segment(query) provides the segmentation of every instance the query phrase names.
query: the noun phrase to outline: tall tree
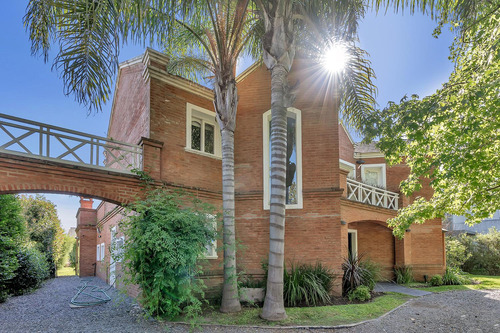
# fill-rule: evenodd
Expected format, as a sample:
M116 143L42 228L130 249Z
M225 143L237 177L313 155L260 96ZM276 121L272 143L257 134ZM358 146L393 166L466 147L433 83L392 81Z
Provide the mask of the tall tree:
M56 206L42 195L28 196L20 196L20 202L22 209L22 214L25 221L30 241L35 242L40 251L46 255L49 262L52 276L54 276L57 268L57 264L64 255L63 245L64 243L64 232L60 225L60 221L57 215Z
M327 47L340 41L353 46L356 40L358 19L364 14L363 2L349 0L323 1L254 0L264 25L264 33L262 38L264 63L271 73L271 153L270 234L269 266L265 301L261 317L268 320L283 320L286 316L283 299L283 283L286 195L287 118L287 107L291 106L294 97L288 84L288 74L294 61L299 31L303 34L309 29L297 29L307 27L321 36L317 50L325 52ZM358 62L362 57L362 51L359 57L349 57L350 68L357 68L353 72L345 71L341 73L352 75L341 75L342 86L336 87L344 106L340 109L348 122L356 127L362 122L358 121L374 108L374 88L371 80L373 74L366 61ZM309 41L314 41L314 36Z
M235 207L234 184L234 133L236 126L236 119L238 99L235 76L237 60L243 53L256 57L259 50L259 38L255 37L260 25L249 8L249 0L242 0L222 2L211 0L206 0L205 10L197 13L198 19L191 18L185 22L177 22L178 29L169 37L167 53L172 55L169 65L169 70L195 80L201 75L206 73L212 76L216 117L221 130L222 146L223 225L224 263L224 281L221 308L221 312L235 312L241 309L237 286L236 255L235 225L234 214Z
M446 1L435 1L433 8L423 1L415 10L433 13L438 25L435 34L439 34L441 28L448 25L457 33L451 51L450 58L456 65L448 81L436 93L422 99L417 96L402 99L399 104L391 103L369 121L373 126L366 131L368 138L380 137L379 146L391 164L400 163L403 157L410 170L409 177L400 185L404 194L411 195L420 190L423 179L428 178L434 191L430 198L417 197L412 204L400 210L397 217L389 221L398 236L402 236L412 223L422 223L429 219L442 217L446 213L467 216L470 223L476 223L493 214L500 206L500 169L498 165L500 153L500 41L500 1Z

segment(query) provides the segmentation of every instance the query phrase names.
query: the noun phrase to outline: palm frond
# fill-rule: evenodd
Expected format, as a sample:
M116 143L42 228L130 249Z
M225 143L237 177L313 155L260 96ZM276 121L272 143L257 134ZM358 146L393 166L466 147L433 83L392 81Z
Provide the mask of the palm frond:
M194 82L200 82L200 78L207 78L207 76L213 73L213 66L210 60L192 56L181 56L173 57L171 56L168 64L167 71L172 74L181 76L185 78Z

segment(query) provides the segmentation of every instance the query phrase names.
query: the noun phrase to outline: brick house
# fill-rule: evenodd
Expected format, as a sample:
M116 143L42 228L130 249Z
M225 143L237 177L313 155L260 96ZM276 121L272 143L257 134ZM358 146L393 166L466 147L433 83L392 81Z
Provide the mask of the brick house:
M387 219L396 216L397 208L408 204L412 200L399 194L398 185L409 172L405 164L387 168L383 155L372 145L361 145L354 143L343 125L339 124L334 98L326 92L326 86L315 68L302 60L297 60L290 75L291 82L300 82L294 106L288 109L288 122L290 137L290 178L287 182L287 202L285 244L286 262L313 262L320 261L340 273L342 260L349 250L362 253L381 265L385 277L392 278L394 265L412 265L416 280L422 280L424 275L442 274L445 267L444 237L440 220L434 220L422 225L416 225L407 231L404 240L395 239L386 223ZM187 189L203 200L222 207L220 134L213 109L213 94L211 90L166 72L167 56L147 48L144 54L121 64L109 124L108 137L135 144L142 141L146 154L152 154L154 163L143 167L151 176L169 185ZM255 64L237 77L239 100L235 141L236 237L246 248L238 252L237 263L248 274L258 277L262 275L261 261L267 257L269 245L269 161L270 75L264 66ZM96 263L96 275L110 283L120 269L120 263L109 264L110 242L122 242L123 238L117 226L123 208L103 201L95 210L85 200L78 214L79 229L94 227L95 241L85 251L92 249L88 262L80 264L81 275L93 273L89 265ZM222 253L215 251L215 247L208 256L207 279L209 285L221 284L222 279ZM431 188L425 185L420 195L430 195ZM94 214L90 223L84 222L91 210Z

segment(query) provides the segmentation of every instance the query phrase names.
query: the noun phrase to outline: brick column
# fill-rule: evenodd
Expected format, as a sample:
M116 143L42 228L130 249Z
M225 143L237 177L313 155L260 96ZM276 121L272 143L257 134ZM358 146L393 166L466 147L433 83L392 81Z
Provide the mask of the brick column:
M79 276L94 276L96 260L96 239L97 235L96 231L97 217L97 211L92 208L93 203L93 199L90 199L81 197L80 202L80 207L76 215L77 223L76 233L78 238L79 246L78 267L77 271Z
M339 169L339 175L340 179L339 180L340 184L340 188L343 189L342 197L347 197L347 176L349 172L350 171L342 170L344 169Z
M163 142L143 137L139 143L143 149L143 158L142 162L143 166L143 171L151 177L156 180L161 180L161 153L163 145Z

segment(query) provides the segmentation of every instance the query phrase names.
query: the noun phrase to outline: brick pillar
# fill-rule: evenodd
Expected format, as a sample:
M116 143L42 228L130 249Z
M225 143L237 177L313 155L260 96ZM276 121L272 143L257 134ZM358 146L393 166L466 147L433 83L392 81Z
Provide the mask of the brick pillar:
M411 265L411 231L406 231L403 239L395 238L395 265L399 266L406 265Z
M139 143L143 149L143 158L142 162L143 166L143 171L147 173L151 177L156 180L161 180L161 153L163 145L163 142L143 137Z
M80 207L76 215L77 221L77 226L76 231L78 239L79 245L78 267L77 271L79 276L94 276L96 260L96 237L97 211L92 208L93 203L93 199L90 199L81 197L80 202Z

